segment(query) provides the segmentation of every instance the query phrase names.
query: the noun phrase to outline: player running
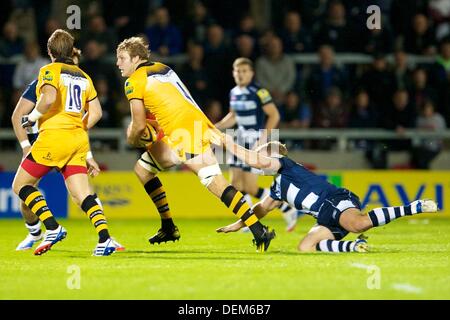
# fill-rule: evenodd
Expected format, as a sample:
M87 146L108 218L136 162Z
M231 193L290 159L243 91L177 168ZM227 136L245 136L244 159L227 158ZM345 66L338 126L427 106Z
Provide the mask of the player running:
M28 86L23 93L14 110L11 120L17 138L22 148L23 158L25 158L29 152L32 145L38 137L38 121L33 127L28 127L26 131L22 127L22 117L29 114L35 106L37 101L36 88L38 80L33 80ZM32 249L33 245L43 239L43 235L41 229L41 224L39 219L22 201L20 210L25 222L28 233L24 240L21 241L16 248L17 251ZM98 164L93 157L92 152L89 151L86 157L86 162L88 170L88 174L93 177L97 176L100 171ZM74 47L72 54L72 59L75 65L78 65L81 54L80 50ZM93 190L92 184L90 186L90 191L99 205L104 209L100 200ZM116 241L115 242L117 251L122 251L126 249Z
M257 146L266 143L271 130L277 128L279 122L280 116L277 108L273 101L269 91L259 86L254 80L254 70L253 63L250 59L241 57L236 59L233 64L233 77L236 85L230 92L230 111L222 120L215 124L217 129L226 129L231 128L237 125L236 138L237 144L253 151ZM262 199L269 193L269 189L259 188L257 182L258 176L253 172L251 167L246 164L234 156L230 164L232 179L231 184L245 194L248 194L258 199ZM282 202L280 205L280 209L287 224L287 232L293 231L297 222L297 210L286 203Z
M361 206L358 196L346 189L337 187L287 157L287 148L278 142L270 142L253 151L248 150L234 143L232 137L223 135L223 142L227 149L232 153L255 168L260 169L261 174L273 175L274 179L268 196L254 206L254 211L259 219L278 206L281 201L286 201L299 210L308 210L310 215L317 219L317 223L299 243L298 250L303 251L350 252L364 252L368 251L367 241L361 236L355 241L341 241L349 232L356 233L361 233L374 227L384 225L395 219L425 212L435 212L439 209L433 200L417 200L405 206L378 208L372 210L365 214L361 210ZM224 233L237 231L245 225L238 221L227 226L219 228L215 231Z
M182 162L193 172L197 174L202 183L208 190L221 199L223 203L249 227L254 236L254 241L258 251L266 251L276 233L260 223L242 194L227 182L223 175L211 148L209 135L214 127L204 114L191 96L188 90L173 70L162 63L150 61L150 53L144 39L139 37L132 37L121 42L117 49L117 65L123 77L129 77L125 83L125 93L130 103L132 120L127 135L128 144L143 147L140 138L145 128L148 114L154 115L165 135L162 141L156 142L149 151L144 152L136 164L135 171L145 189L157 207L162 219L162 227L155 236L149 239L151 243L159 242L179 237L178 229L174 225L172 219L164 219L164 213L169 209L163 187L156 175L160 170Z
M85 126L89 129L101 118L102 112L96 91L89 76L76 66L71 59L74 39L68 32L58 29L49 37L47 47L52 63L41 68L35 93L39 96L36 106L23 124L23 127L32 127L39 119L39 137L31 147L30 151L19 167L13 182L13 190L31 211L37 215L46 228L43 240L34 251L34 255L40 255L50 250L52 246L66 237L67 231L56 220L48 207L44 196L34 187L40 179L54 168L60 171L64 177L67 188L73 199L89 217L99 236L99 241L94 250L93 255L109 255L114 252L116 248L109 234L106 220L101 207L90 192L86 163L86 156L89 149L89 140L82 118L84 112L89 110Z

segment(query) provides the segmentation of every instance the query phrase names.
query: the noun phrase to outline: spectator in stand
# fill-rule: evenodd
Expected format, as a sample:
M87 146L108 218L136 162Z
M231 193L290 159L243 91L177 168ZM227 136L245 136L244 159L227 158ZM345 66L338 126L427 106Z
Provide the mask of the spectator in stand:
M436 32L435 35L438 41L442 39L447 36L450 36L450 1L446 0L430 0L429 7L429 13L430 17L435 25Z
M251 15L247 14L240 19L238 29L234 30L232 38L234 39L239 36L242 35L247 35L251 37L256 42L259 37L259 33L256 27L255 21L253 17Z
M362 40L363 47L359 51L372 55L379 52L386 53L391 53L393 50L393 37L390 28L386 25L382 25L381 29L370 29L364 28L363 34L365 33Z
M428 4L429 0L392 0L391 8L390 13L390 22L396 35L406 35L410 30L411 22L414 16L418 13L427 14L428 10Z
M280 38L276 37L270 39L264 55L257 59L255 68L257 81L260 82L261 86L269 90L276 105L279 105L283 103L285 96L294 86L296 78L296 72L295 65L292 59L283 53L283 47Z
M371 102L368 93L363 89L361 89L356 92L351 109L349 118L348 127L353 128L363 129L376 128L378 123L378 116L379 116L375 107ZM373 168L382 168L387 165L384 163L379 165L378 152L382 146L382 142L372 140L358 139L354 141L356 149L357 148L365 151L365 155L367 159L371 164Z
M415 168L422 169L429 169L431 161L439 154L442 149L442 139L431 138L421 140L419 145L413 147L412 156L412 163ZM431 100L427 100L422 107L421 113L417 119L416 124L416 128L428 131L444 131L446 127L445 121L441 114L437 113L433 103Z
M412 24L412 29L404 35L404 48L406 52L414 54L425 55L432 55L436 53L436 42L434 34L427 17L423 14L417 14L413 17Z
M9 58L15 55L22 54L24 51L24 45L25 47L24 40L19 36L17 25L13 21L9 21L4 25L3 30L3 35L0 39L0 57Z
M389 106L392 102L392 96L394 89L394 78L387 68L387 62L383 54L376 54L372 63L371 69L362 74L361 79L358 81L363 88L368 92L370 99L374 104L379 114L386 114Z
M440 46L439 54L436 59L436 61L433 65L431 69L431 73L432 77L431 81L431 85L438 87L442 85L447 79L450 72L450 37L442 39Z
M145 29L146 21L149 9L148 1L136 0L127 0L125 6L123 0L102 0L102 11L107 25L114 28L117 37L119 41L126 38L133 36L140 33Z
M289 11L285 17L284 23L284 27L281 31L281 38L283 42L284 51L287 53L297 53L312 52L313 50L312 38L311 37L310 32L303 27L301 17L299 13L294 11Z
M405 89L409 90L412 85L411 80L412 76L412 72L408 64L408 56L404 51L400 50L396 50L394 54L394 62L393 67L391 71L391 77L394 83L395 90L401 89Z
M352 29L348 24L346 18L346 13L344 5L339 0L332 0L329 5L325 22L319 21L315 27L315 43L319 46L326 44L330 45L334 48L336 52L345 52L352 51L356 44L352 35Z
M445 81L440 85L439 90L439 98L437 106L438 106L437 110L444 118L448 127L450 127L450 72L449 74L448 72L446 81Z
M105 59L102 47L98 42L94 40L89 40L83 50L83 60L80 64L80 68L87 73L91 75L94 82L101 78L107 81L109 90L116 98L121 86L118 79L114 66Z
M184 29L184 37L186 42L193 41L199 43L204 43L206 40L207 31L208 27L215 23L215 21L209 13L202 1L195 1L190 14L190 19L187 20Z
M285 103L281 107L280 113L281 117L280 128L309 128L311 121L311 110L308 104L301 101L300 96L294 91L289 91L286 96Z
M25 52L24 56L21 60L17 65L14 72L13 79L13 85L15 92L15 97L14 101L18 101L20 96L25 89L37 76L41 67L49 63L50 63L48 59L44 58L40 55L39 48L37 42L28 42L25 47Z
M116 104L114 96L111 93L108 85L108 81L104 78L98 77L94 84L97 92L97 95L102 107L102 116L101 120L97 124L98 127L102 127L109 128L118 127L119 124L117 111L116 108Z
M416 113L409 100L409 96L407 90L398 90L393 94L392 104L390 109L388 113L383 113L383 117L386 129L394 130L401 137L405 130L409 128L414 128L416 121ZM411 152L411 141L407 139L400 139L398 140L393 140L388 143L389 147L389 150L393 150L398 151L402 150Z
M330 89L332 87L337 87L343 92L347 92L348 88L348 82L347 77L344 71L336 66L334 59L335 57L332 47L327 45L323 45L318 49L319 61L319 66L314 66L306 82L306 91L313 105L313 110L320 101L324 99L326 94Z
M99 15L94 15L96 16L91 17L89 23L89 27L87 29L82 29L82 31L86 30L82 35L80 41L83 48L89 41L95 40L101 47L102 55L108 54L114 52L116 48L117 44L117 38L113 31L107 28L107 26L103 17Z
M318 108L314 110L315 116L315 126L321 128L342 128L346 127L348 118L348 114L347 109L343 101L341 92L338 87L333 87L329 89L326 95L326 98L320 103Z
M223 108L221 104L218 100L210 100L205 104L204 111L204 112L207 117L212 123L216 123L220 121L223 117Z
M204 106L208 98L209 88L209 84L207 72L205 68L203 63L204 55L204 50L202 46L193 42L189 42L187 49L187 53L188 59L179 69L179 73L180 77L184 82L193 97L198 103L200 106Z
M255 39L254 39L248 35L244 34L243 34L234 39L234 46L235 44L234 52L234 57L236 58L240 57L244 57L249 59L253 61L255 60L257 55L257 51Z
M409 93L411 100L412 107L418 112L423 108L425 101L431 100L432 102L437 101L437 94L433 87L429 86L427 73L425 69L419 67L414 70L413 75L413 80L411 89Z
M154 24L145 30L145 33L149 41L152 52L163 57L177 54L181 52L182 46L182 41L181 34L178 28L174 25L170 23L170 18L168 10L164 7L159 7L156 11L154 15Z
M210 94L221 102L222 105L226 105L228 100L228 88L232 87L234 83L230 72L232 61L232 53L226 41L223 28L216 24L209 26L207 33L207 42L203 45L205 56L205 67L208 79L210 82Z

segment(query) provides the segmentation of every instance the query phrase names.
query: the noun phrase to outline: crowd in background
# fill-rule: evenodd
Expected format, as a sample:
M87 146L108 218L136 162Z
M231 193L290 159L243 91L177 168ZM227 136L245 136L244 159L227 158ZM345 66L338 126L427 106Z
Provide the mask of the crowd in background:
M215 123L228 111L228 93L234 85L231 74L233 60L238 57L248 57L255 62L256 81L269 90L281 114L280 128L386 128L400 132L407 128L420 127L439 130L450 124L450 0L273 0L261 1L241 0L237 1L189 0L154 1L132 0L104 0L100 1L78 1L82 16L81 30L74 30L77 46L82 49L81 68L93 78L104 112L100 127L120 127L129 110L122 88L124 80L119 77L115 63L115 49L118 43L126 37L141 35L149 39L153 59L165 61L175 69L207 116ZM37 76L39 68L49 62L46 52L46 40L56 28L64 28L68 15L65 10L74 1L30 0L2 1L0 20L0 122L2 128L11 126L10 119L11 113L24 88ZM374 58L371 64L336 64L336 53L366 53ZM366 7L376 4L381 8L382 29L369 30L366 25L367 18ZM308 53L318 55L318 64L305 65L295 62L295 54ZM410 55L431 56L431 63L411 64ZM407 140L389 145L394 149L409 148ZM184 59L172 59L183 55ZM437 141L435 149L441 148Z

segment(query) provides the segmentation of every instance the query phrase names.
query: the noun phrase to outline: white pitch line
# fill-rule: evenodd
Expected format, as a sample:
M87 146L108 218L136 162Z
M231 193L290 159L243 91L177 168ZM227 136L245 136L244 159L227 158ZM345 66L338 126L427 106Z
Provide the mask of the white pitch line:
M367 269L371 267L371 265L368 265L360 263L351 263L350 265L353 267L361 269Z
M422 288L414 286L408 283L394 283L393 285L392 283L392 288L399 291L403 291L408 293L421 294L423 290Z

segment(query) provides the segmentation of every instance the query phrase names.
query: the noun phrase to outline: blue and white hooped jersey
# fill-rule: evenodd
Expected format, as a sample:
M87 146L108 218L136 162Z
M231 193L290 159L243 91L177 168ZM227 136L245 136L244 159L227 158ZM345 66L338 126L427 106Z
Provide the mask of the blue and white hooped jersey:
M235 86L230 92L230 108L235 112L237 125L240 130L248 130L252 129L257 131L265 128L265 114L262 108L263 106L272 102L272 98L269 92L252 82L246 87Z
M324 201L332 194L338 190L337 187L329 183L323 178L310 171L294 161L286 157L279 158L281 167L275 177L270 189L270 195L273 199L287 202L298 210L303 210L316 217L319 210Z

